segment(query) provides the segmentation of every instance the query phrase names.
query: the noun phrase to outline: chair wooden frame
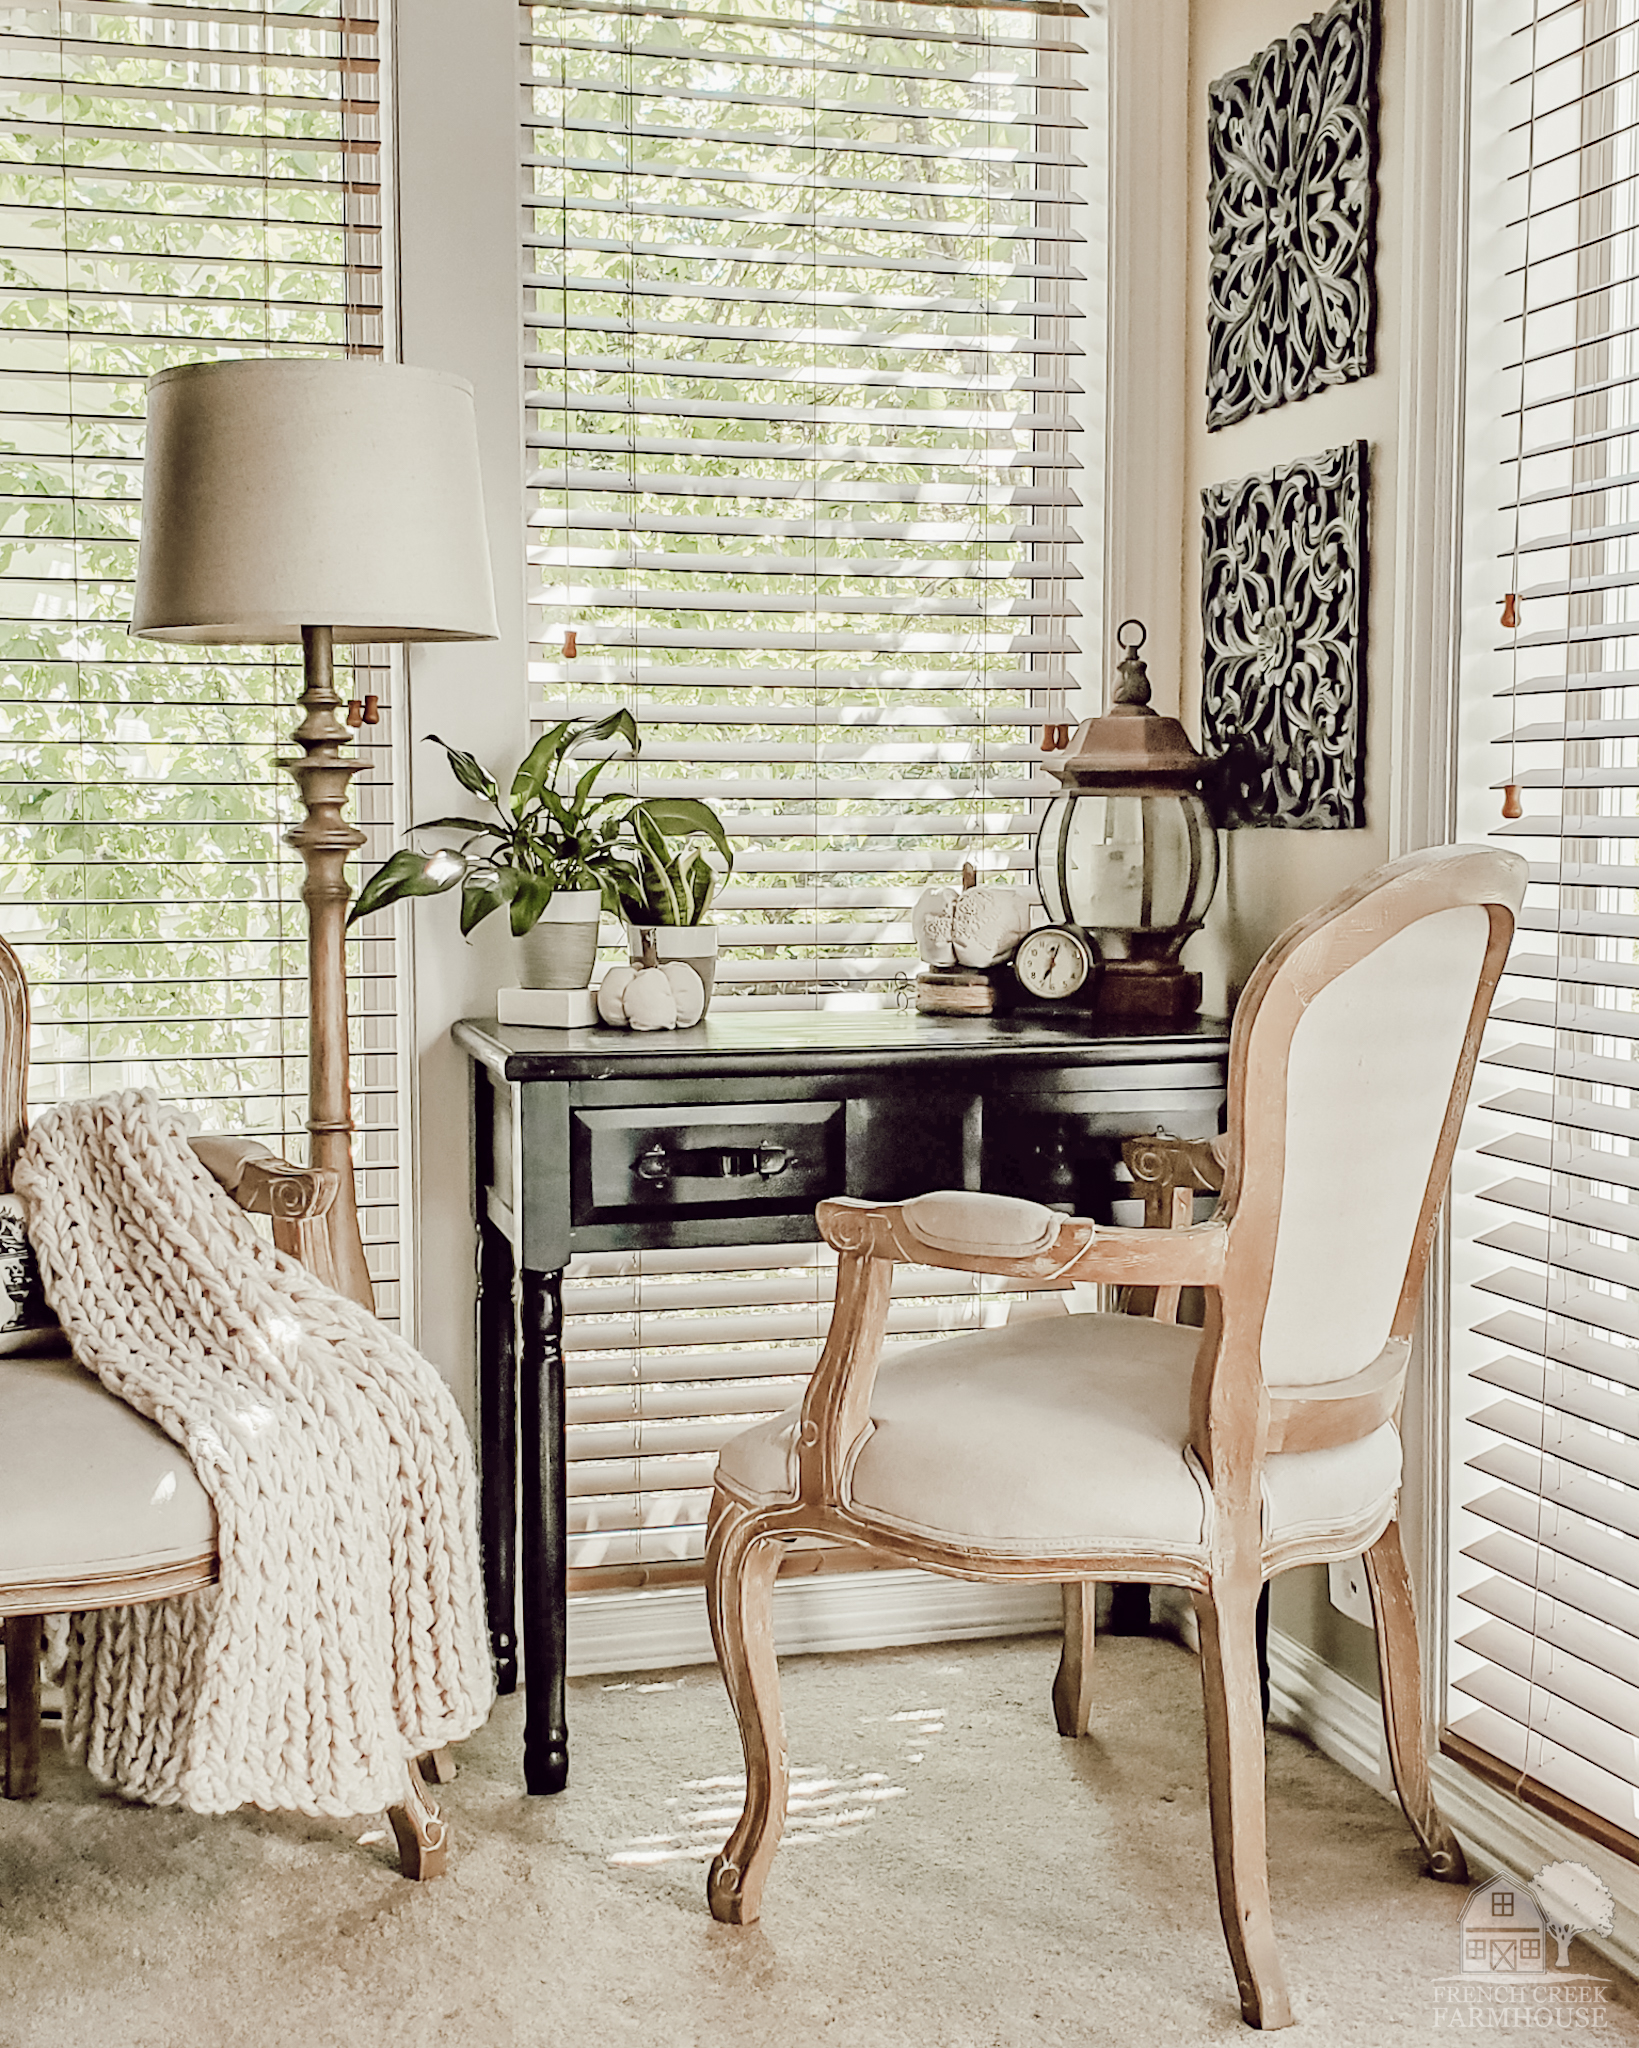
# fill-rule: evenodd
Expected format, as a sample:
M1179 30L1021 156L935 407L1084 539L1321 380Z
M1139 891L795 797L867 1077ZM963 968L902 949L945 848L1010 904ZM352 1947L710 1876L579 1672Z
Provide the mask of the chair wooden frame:
M6 1685L4 1795L14 1800L38 1793L41 1725L40 1664L45 1615L141 1604L176 1596L216 1582L219 1562L215 1545L196 1556L145 1572L64 1574L0 1588L0 1618L4 1624ZM244 1211L269 1217L275 1244L340 1292L344 1268L333 1247L329 1221L341 1181L335 1169L291 1166L251 1139L204 1135L191 1142L200 1162ZM0 1191L10 1191L15 1164L27 1132L26 1087L30 1024L28 987L13 947L0 938ZM388 1811L405 1877L423 1880L442 1874L447 1865L449 1831L427 1790L426 1778L445 1783L454 1772L444 1751L408 1763L405 1799Z
M1377 1635L1386 1737L1397 1792L1433 1877L1459 1884L1467 1875L1462 1849L1436 1808L1429 1777L1415 1609L1394 1504L1385 1526L1349 1542L1308 1537L1272 1545L1261 1533L1261 1473L1267 1454L1349 1444L1398 1417L1422 1283L1492 995L1507 955L1524 869L1512 856L1452 847L1412 857L1375 873L1291 929L1264 957L1240 1001L1232 1038L1221 1202L1212 1221L1165 1230L1115 1229L1066 1218L1044 1248L1017 1256L937 1250L908 1223L901 1205L829 1200L818 1211L821 1234L840 1253L833 1323L798 1416L794 1500L741 1498L719 1470L708 1523L707 1564L710 1624L746 1758L746 1807L707 1879L710 1911L724 1923L755 1922L786 1811L787 1771L770 1609L773 1584L785 1547L799 1537L865 1545L921 1568L978 1580L1057 1580L1065 1585L1065 1655L1053 1688L1059 1727L1080 1733L1090 1701L1092 1584L1100 1579L1180 1585L1190 1591L1199 1622L1214 1863L1222 1920L1245 2019L1256 2027L1283 2027L1293 2018L1274 1937L1268 1890L1264 1743L1254 1619L1263 1584L1282 1569L1364 1549ZM1191 1385L1189 1441L1211 1485L1215 1513L1206 1557L1172 1552L1019 1556L904 1534L850 1504L850 1474L867 1437L895 1262L990 1273L1040 1288L1082 1281L1129 1288L1205 1289L1207 1309ZM1274 1390L1263 1379L1259 1344L1273 1270L1285 1158L1286 1071L1293 1036L1307 1005L1336 976L1421 917L1477 904L1490 918L1482 967L1388 1339L1378 1359L1340 1382Z

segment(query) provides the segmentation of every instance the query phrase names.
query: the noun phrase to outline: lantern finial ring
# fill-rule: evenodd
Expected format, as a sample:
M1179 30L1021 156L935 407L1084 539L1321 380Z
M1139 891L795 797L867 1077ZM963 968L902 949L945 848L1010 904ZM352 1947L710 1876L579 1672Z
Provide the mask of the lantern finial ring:
M1142 621L1136 618L1130 618L1123 621L1116 629L1115 637L1118 648L1124 653L1137 653L1147 641L1147 629ZM1130 627L1136 627L1138 637L1130 646L1122 637Z

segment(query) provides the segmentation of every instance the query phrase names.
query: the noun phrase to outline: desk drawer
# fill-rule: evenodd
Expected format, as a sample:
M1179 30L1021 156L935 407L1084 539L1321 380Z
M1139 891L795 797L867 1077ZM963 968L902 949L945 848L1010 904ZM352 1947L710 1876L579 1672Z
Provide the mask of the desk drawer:
M810 1211L820 1199L845 1190L845 1109L841 1101L783 1102L679 1107L572 1108L571 1141L574 1222L587 1224L621 1217L758 1214L783 1211Z

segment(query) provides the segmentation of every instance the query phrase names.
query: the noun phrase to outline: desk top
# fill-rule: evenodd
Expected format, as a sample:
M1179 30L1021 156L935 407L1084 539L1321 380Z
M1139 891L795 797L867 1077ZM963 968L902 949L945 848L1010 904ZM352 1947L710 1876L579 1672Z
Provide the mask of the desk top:
M816 1073L999 1061L1018 1066L1117 1066L1136 1061L1219 1063L1228 1049L1229 1024L1204 1018L1182 1028L1101 1030L1084 1019L938 1017L897 1010L872 1011L727 1012L687 1029L638 1033L599 1027L559 1030L498 1025L493 1019L463 1019L453 1027L453 1038L470 1055L507 1082L603 1080Z

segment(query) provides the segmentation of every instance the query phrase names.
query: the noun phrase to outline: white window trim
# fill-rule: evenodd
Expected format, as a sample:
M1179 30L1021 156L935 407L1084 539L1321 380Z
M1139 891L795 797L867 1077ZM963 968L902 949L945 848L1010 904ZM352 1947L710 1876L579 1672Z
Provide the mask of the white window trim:
M516 751L527 718L523 452L517 427L522 405L521 290L517 261L516 18L511 7L451 8L445 0L401 0L395 11L398 304L401 360L454 372L473 382L499 630L496 642L416 647L408 656L402 786L407 817L451 811L457 790L425 736L439 732L485 759ZM411 1148L416 1343L447 1375L471 1419L474 1413L475 1250L470 1191L470 1084L466 1061L448 1037L455 1020L492 1011L494 991L505 980L505 935L494 920L463 942L449 903L411 907L416 942L405 986L416 1093Z
M1086 635L1090 675L1098 675L1097 649L1108 647L1115 625L1131 615L1174 634L1184 577L1184 535L1193 528L1185 493L1187 375L1190 32L1187 7L1156 6L1153 0L1106 0L1108 109L1105 452L1103 638ZM1174 713L1181 707L1164 701L1171 681L1165 664L1156 664L1157 710ZM1101 701L1083 704L1083 716L1104 709Z

